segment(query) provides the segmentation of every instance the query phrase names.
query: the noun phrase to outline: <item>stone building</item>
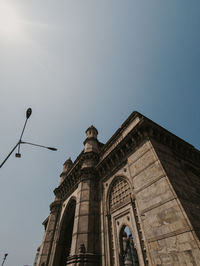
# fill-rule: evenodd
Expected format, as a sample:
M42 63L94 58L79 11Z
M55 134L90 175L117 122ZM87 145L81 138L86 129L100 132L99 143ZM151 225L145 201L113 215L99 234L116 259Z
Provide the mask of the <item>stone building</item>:
M73 163L69 158L64 164L63 171L60 176L60 184L54 191L55 199L50 206L50 215L43 223L45 230L44 236L37 261L37 266L96 265L108 266L137 265L173 265L200 265L200 152L191 145L137 112L133 112L109 140L105 145L97 140L98 131L93 125L86 130L86 138L84 142L84 149Z

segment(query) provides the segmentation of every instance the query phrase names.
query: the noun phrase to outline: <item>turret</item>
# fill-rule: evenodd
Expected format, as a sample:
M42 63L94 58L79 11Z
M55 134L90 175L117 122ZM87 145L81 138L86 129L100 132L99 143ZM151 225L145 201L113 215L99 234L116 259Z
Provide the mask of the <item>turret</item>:
M84 142L84 158L85 158L82 165L82 169L85 168L90 168L94 166L95 162L95 153L96 155L99 151L99 143L97 139L98 132L96 128L92 125L86 131L86 138Z
M84 153L89 152L93 152L98 153L99 149L98 141L97 138L98 132L96 128L92 125L86 130L86 140L84 142Z
M67 173L71 168L73 164L73 163L70 157L69 156L69 160L68 158L63 165L63 172Z
M73 163L70 157L69 159L67 159L63 165L63 170L60 176L61 177L60 180L60 185L62 183L68 172L69 172L73 165Z

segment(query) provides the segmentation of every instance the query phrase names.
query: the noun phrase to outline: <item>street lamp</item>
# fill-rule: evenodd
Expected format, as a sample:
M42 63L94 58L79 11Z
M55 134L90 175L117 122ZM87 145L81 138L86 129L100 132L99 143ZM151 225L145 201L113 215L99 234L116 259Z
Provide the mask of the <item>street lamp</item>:
M28 108L26 112L26 118L24 126L22 130L22 132L20 136L19 140L16 145L15 145L11 151L1 164L0 167L1 168L7 160L17 147L18 147L18 150L16 154L14 155L18 158L22 157L21 156L20 151L20 145L23 144L27 144L35 146L44 148L48 149L52 151L56 151L58 149L51 147L49 147L33 143L27 142L22 141L22 137L28 120L32 113L32 109L30 108Z
M32 113L32 109L30 108L28 108L26 112L26 118L24 126L19 140L18 143L18 152L14 155L19 158L21 157L20 150L20 146L22 137L27 123L27 121L31 115Z
M4 256L3 261L1 266L3 266L7 256L8 256L8 253L5 253Z

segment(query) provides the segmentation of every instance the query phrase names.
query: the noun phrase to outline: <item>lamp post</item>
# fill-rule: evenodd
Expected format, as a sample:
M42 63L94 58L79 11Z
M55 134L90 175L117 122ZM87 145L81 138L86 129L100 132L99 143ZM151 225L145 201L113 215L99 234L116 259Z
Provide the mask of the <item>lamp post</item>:
M32 109L30 108L28 108L26 112L26 118L24 126L19 140L18 143L18 152L14 155L19 158L21 157L20 150L20 146L23 134L28 120L32 113Z
M26 118L23 129L18 142L17 143L13 148L11 151L1 164L0 167L1 168L4 164L14 151L18 146L18 150L16 154L14 155L18 158L22 157L21 156L20 151L20 145L23 144L27 144L35 146L44 148L48 149L52 151L56 151L57 149L52 147L48 147L43 145L33 143L22 141L22 137L28 120L32 113L32 109L30 108L28 108L26 112Z
M5 253L4 256L3 261L1 266L3 266L7 256L8 256L8 253Z

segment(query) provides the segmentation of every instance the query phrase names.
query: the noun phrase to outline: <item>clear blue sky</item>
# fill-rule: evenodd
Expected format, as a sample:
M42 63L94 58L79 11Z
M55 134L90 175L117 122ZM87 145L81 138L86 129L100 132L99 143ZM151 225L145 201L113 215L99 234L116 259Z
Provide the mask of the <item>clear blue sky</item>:
M53 190L58 184L63 162L71 155L73 161L82 149L87 127L93 124L98 128L100 141L106 142L134 109L140 112L190 143L199 149L200 82L200 1L175 0L59 0L0 0L0 116L1 120L0 157L2 162L19 137L24 121L24 115L27 108L32 106L33 112L24 135L24 140L57 147L57 153L29 146L22 146L22 158L18 159L12 156L0 170L0 210L1 214L0 231L0 262L5 252L9 253L5 266L15 266L32 265L36 251L42 240L43 234L42 221L49 215L49 205L54 199Z

